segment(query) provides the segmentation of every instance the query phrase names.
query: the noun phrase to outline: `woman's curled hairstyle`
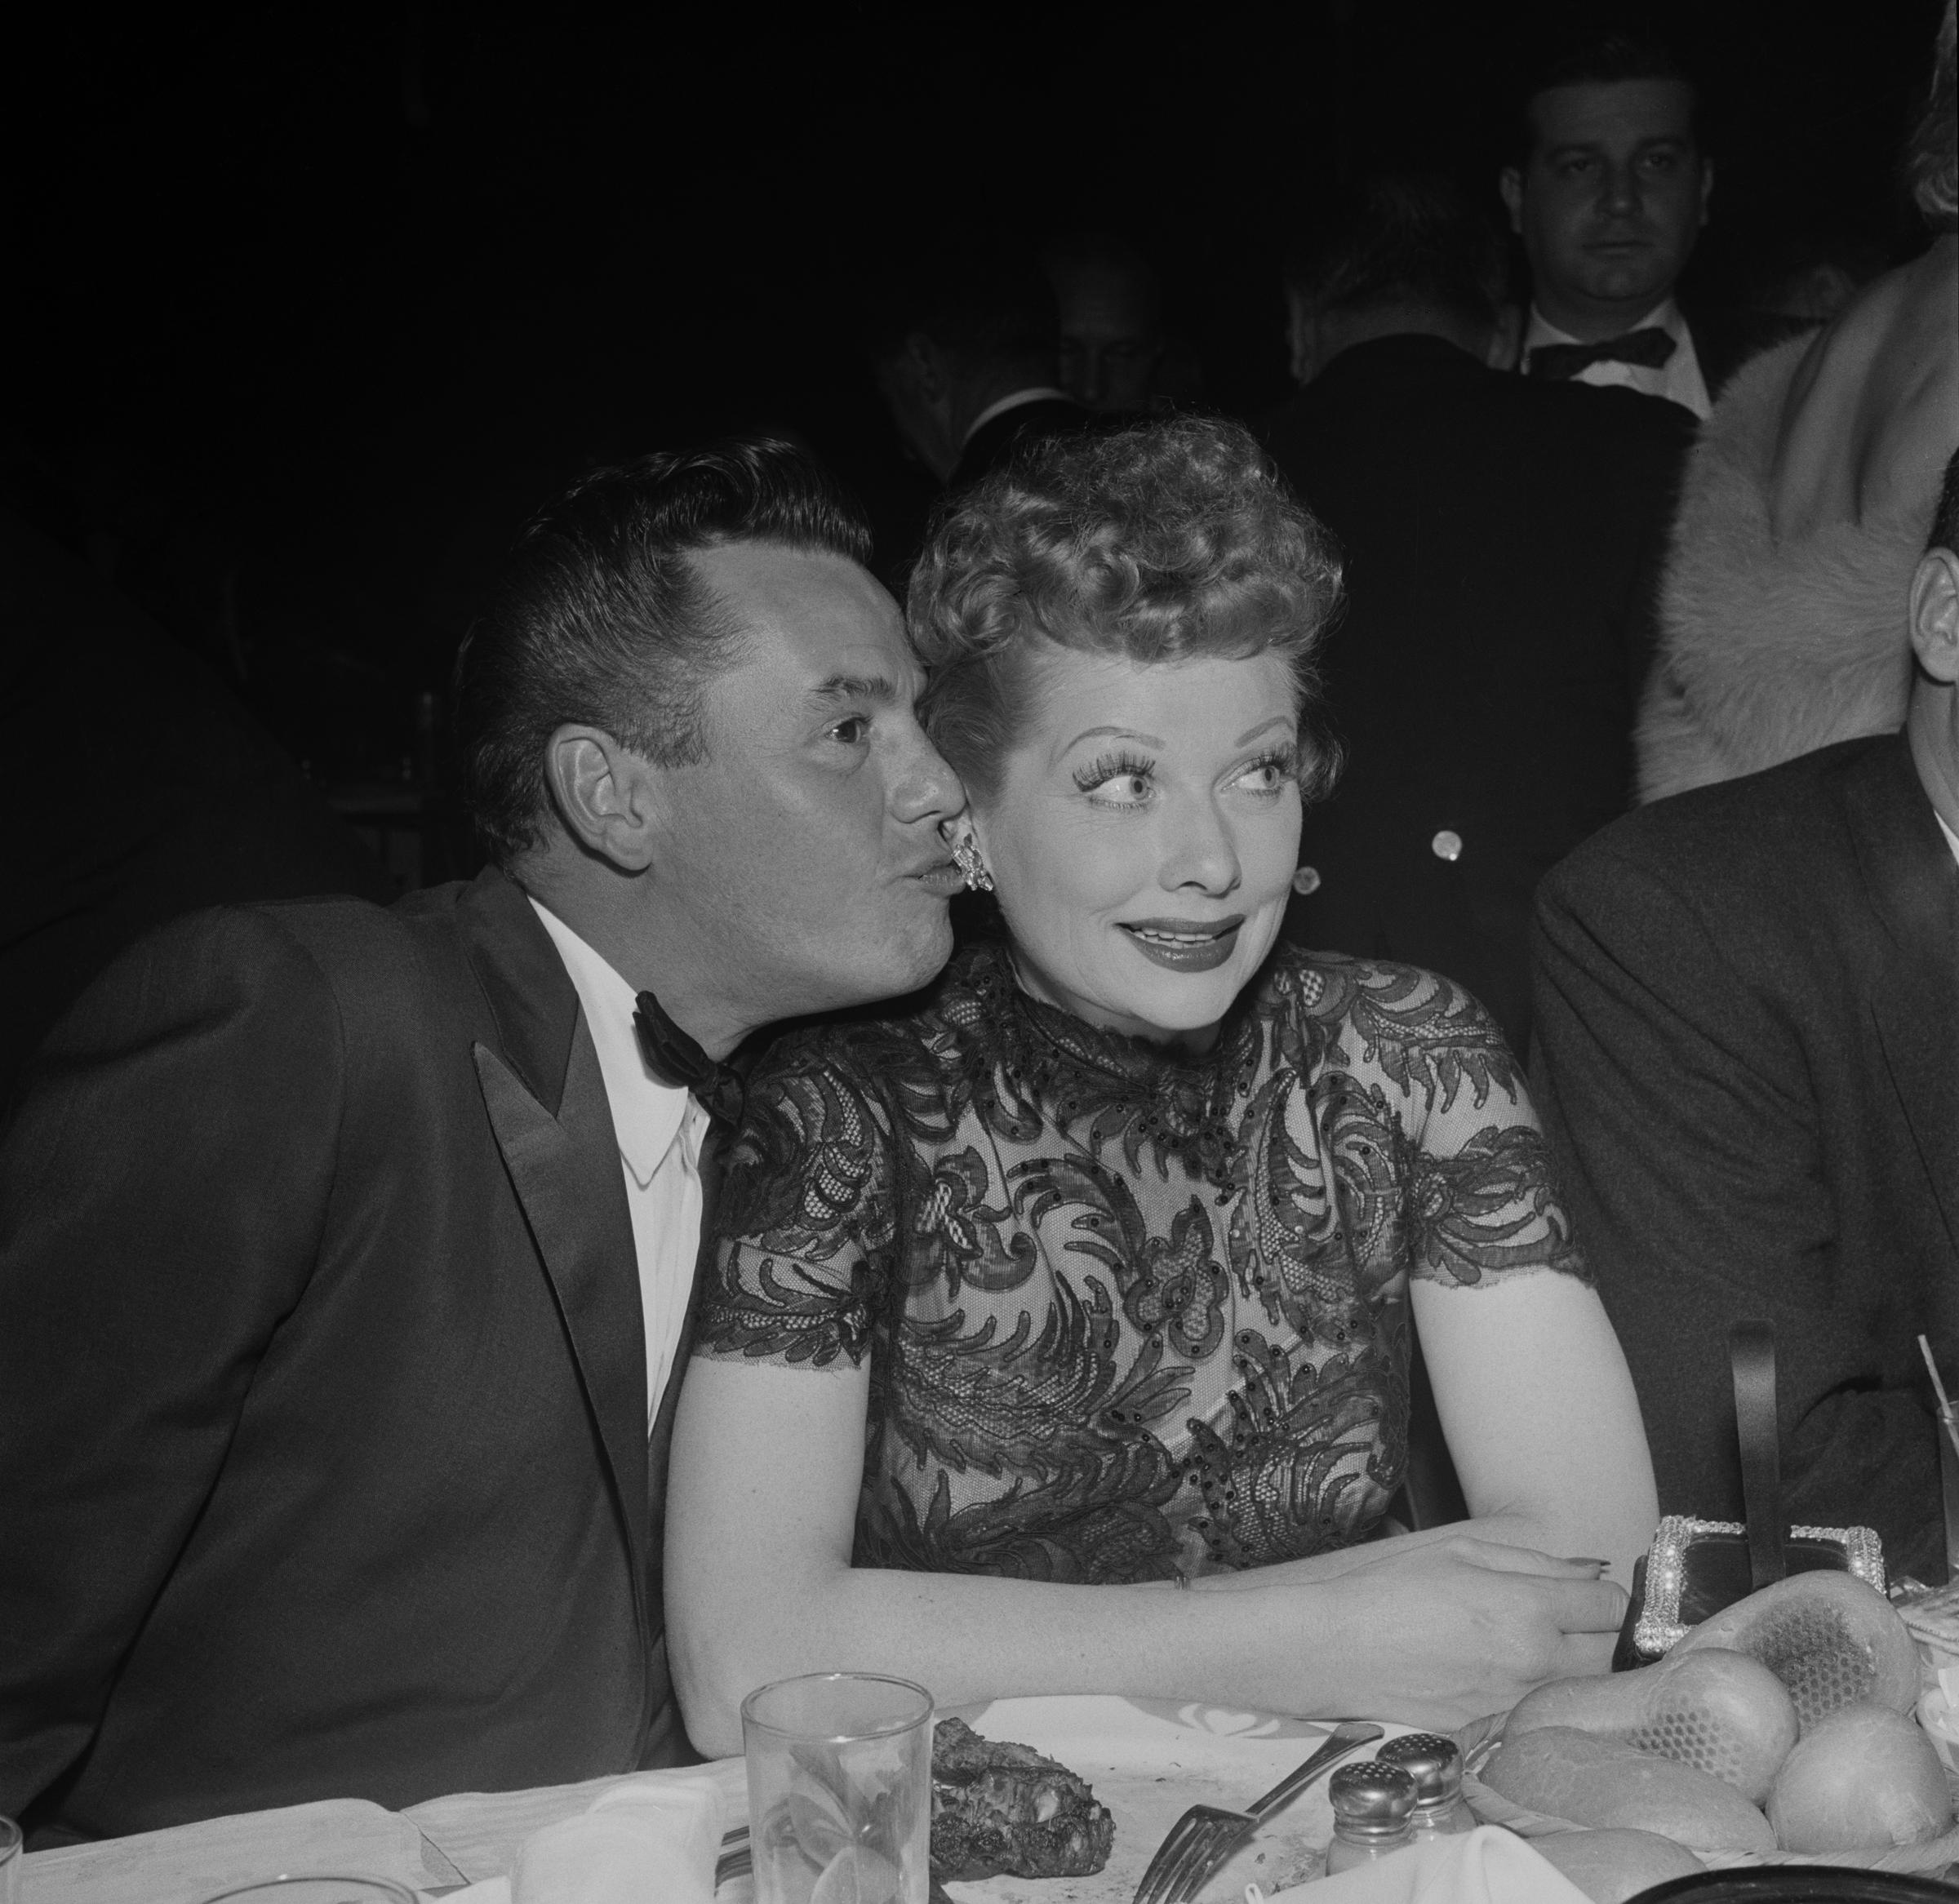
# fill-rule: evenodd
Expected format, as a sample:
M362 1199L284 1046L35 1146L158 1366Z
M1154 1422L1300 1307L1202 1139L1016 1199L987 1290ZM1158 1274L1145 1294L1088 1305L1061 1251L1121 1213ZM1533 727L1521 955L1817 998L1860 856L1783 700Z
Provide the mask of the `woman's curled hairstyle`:
M1051 437L950 501L941 513L913 573L907 605L913 638L931 675L922 708L928 733L950 764L983 799L997 791L1001 767L1031 711L1043 645L1147 664L1278 654L1290 664L1303 726L1299 776L1304 798L1325 794L1339 771L1338 745L1316 728L1321 690L1313 657L1341 601L1340 566L1329 534L1296 502L1249 431L1225 419L1181 417L1099 433Z

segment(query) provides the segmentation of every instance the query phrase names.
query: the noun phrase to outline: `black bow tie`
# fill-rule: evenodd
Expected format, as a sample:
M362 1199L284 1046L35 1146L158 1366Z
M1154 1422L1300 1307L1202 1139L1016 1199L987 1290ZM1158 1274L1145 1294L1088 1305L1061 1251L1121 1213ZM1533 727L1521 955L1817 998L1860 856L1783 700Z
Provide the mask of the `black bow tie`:
M744 1090L740 1076L728 1065L710 1059L695 1040L671 1019L651 990L638 992L634 1021L640 1046L648 1069L663 1085L689 1090L713 1118L733 1125L740 1122Z
M1657 369L1668 363L1677 347L1676 339L1663 327L1650 326L1593 344L1546 343L1530 349L1528 368L1530 376L1559 380L1570 379L1595 363L1614 362Z

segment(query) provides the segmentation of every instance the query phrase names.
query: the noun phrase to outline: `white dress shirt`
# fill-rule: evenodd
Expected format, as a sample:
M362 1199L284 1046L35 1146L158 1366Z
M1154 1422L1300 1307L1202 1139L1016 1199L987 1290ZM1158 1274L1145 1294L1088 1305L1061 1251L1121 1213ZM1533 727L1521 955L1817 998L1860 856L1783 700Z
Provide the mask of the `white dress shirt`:
M1655 367L1608 361L1589 365L1570 380L1604 387L1624 387L1678 402L1704 420L1712 407L1688 327L1674 300L1670 296L1628 330L1659 326L1675 340L1676 348L1664 366ZM1532 351L1545 344L1578 344L1583 341L1552 325L1533 304L1518 368L1527 372Z
M611 964L534 897L531 901L566 965L594 1042L619 1147L634 1241L644 1325L649 1425L655 1415L678 1347L695 1267L704 1210L699 1157L709 1121L706 1112L687 1090L660 1083L646 1071L634 1027L637 992Z

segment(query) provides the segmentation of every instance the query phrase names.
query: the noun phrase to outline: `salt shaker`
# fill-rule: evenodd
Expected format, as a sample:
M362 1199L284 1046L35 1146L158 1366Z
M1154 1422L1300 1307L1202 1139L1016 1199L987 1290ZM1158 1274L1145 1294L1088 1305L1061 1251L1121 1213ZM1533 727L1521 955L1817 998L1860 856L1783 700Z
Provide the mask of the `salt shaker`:
M1462 1795L1463 1769L1460 1753L1455 1742L1443 1735L1417 1733L1396 1738L1379 1748L1380 1762L1398 1765L1409 1773L1415 1786L1415 1804L1411 1822L1415 1841L1471 1832L1476 1824Z
M1335 1831L1327 1854L1326 1875L1330 1876L1405 1849L1413 1843L1412 1821L1416 1800L1416 1786L1407 1770L1379 1759L1340 1766L1329 1781L1328 1794L1335 1817Z

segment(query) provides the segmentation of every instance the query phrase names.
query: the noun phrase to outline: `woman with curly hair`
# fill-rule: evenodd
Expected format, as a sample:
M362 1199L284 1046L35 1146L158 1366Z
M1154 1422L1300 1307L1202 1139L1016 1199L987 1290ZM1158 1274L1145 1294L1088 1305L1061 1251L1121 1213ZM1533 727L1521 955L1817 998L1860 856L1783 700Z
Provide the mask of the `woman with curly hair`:
M676 1425L667 1533L669 1637L691 1735L707 1751L739 1751L738 1702L755 1684L803 1670L877 1668L924 1681L945 1706L1032 1692L1095 1691L1452 1724L1506 1706L1544 1678L1605 1667L1626 1602L1593 1555L1629 1562L1657 1513L1645 1440L1625 1366L1569 1231L1517 1064L1476 1001L1435 974L1280 945L1303 809L1338 764L1319 729L1313 653L1340 596L1332 549L1237 425L1186 419L1048 443L950 505L913 575L908 617L931 677L922 712L971 797L953 844L998 919L904 1015L826 1025L778 1042L754 1080L704 1262L696 1344ZM1419 1329L1473 1520L1410 1535L1383 1528L1406 1461L1410 1328Z

